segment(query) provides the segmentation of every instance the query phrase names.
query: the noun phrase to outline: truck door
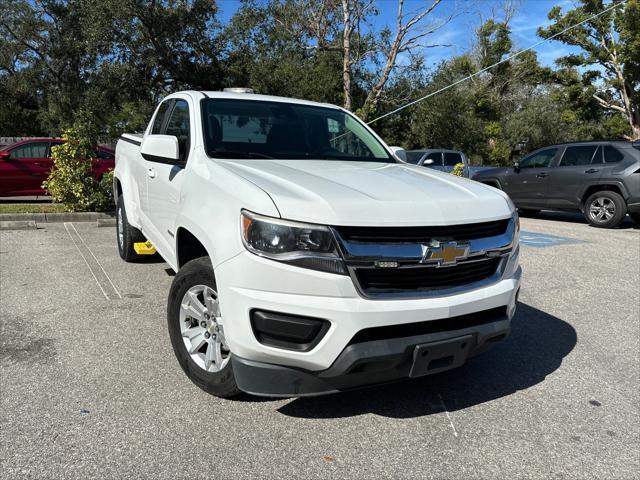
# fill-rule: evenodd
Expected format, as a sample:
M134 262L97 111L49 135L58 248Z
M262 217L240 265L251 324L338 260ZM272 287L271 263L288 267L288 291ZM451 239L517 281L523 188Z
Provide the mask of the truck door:
M175 220L178 210L180 195L184 174L184 165L173 165L145 160L147 169L147 204L148 215L153 233L150 238L163 254L169 254L175 250L174 228ZM187 101L182 99L175 100L167 120L162 128L161 134L177 136L178 140L180 159L186 163L189 154L191 142L191 132L190 109Z
M548 206L552 208L575 208L580 206L580 196L584 190L584 186L599 179L603 168L602 146L592 145L583 145L567 146L563 153L558 166L549 170L549 177Z

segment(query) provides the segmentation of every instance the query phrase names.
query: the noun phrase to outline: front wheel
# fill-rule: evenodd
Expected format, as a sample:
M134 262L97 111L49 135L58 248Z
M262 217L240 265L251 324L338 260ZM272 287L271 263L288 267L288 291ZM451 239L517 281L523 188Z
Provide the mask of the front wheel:
M602 228L615 228L621 224L626 214L626 206L623 197L614 191L599 191L588 197L584 205L584 214L587 220L592 226Z
M167 314L169 335L174 352L181 367L191 381L205 391L218 397L229 398L241 393L236 384L231 361L231 353L226 340L223 320L221 315L216 282L212 266L209 257L203 257L190 261L178 271L172 283L168 299Z

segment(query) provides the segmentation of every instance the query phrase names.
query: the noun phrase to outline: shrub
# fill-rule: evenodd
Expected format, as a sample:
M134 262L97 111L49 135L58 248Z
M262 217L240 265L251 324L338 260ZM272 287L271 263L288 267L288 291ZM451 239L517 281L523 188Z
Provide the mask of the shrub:
M457 163L454 167L452 172L450 172L454 175L462 177L464 174L464 164L462 163Z
M103 211L113 208L112 185L113 173L109 172L97 181L92 173L91 165L96 134L90 122L77 121L74 126L64 131L62 136L64 143L52 147L52 158L54 165L47 180L43 183L43 187L51 195L55 202L62 203L66 211Z

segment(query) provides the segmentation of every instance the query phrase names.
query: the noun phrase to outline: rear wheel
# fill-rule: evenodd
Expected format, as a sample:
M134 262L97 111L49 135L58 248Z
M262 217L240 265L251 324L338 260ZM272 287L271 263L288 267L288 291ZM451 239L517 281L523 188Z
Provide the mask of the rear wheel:
M587 220L592 226L602 228L615 228L621 224L626 214L626 206L623 197L614 191L600 191L594 193L586 199L584 206L584 214Z
M127 262L139 260L142 257L136 253L134 247L134 243L145 241L145 237L139 230L128 223L123 197L121 194L116 203L116 226L118 250L120 257Z
M174 352L181 367L191 381L205 391L218 397L229 398L241 393L236 384L231 361L231 353L226 340L223 320L221 314L214 271L208 256L192 260L180 269L174 279L170 290L167 310L168 330Z

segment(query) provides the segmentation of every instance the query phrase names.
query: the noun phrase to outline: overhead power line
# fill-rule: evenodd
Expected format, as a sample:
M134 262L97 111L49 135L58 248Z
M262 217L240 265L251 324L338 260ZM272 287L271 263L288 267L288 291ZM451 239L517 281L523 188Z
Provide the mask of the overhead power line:
M472 74L462 78L453 83L428 94L393 110L366 123L371 124L396 113L456 86L481 74L499 65L509 61L521 55L526 52L534 49L546 42L590 21L612 10L624 3L624 0L611 5L602 11L587 18L582 21L564 29L551 36L545 38L540 41L501 60Z

